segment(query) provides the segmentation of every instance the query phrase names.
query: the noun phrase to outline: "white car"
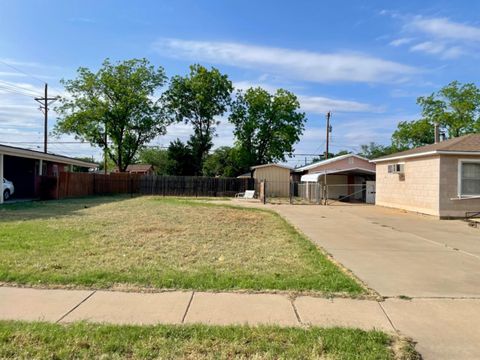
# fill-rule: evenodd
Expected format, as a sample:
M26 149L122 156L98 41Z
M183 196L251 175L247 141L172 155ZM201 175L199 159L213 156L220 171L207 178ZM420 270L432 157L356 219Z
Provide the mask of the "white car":
M9 199L14 192L14 187L13 183L3 178L3 197L5 201Z

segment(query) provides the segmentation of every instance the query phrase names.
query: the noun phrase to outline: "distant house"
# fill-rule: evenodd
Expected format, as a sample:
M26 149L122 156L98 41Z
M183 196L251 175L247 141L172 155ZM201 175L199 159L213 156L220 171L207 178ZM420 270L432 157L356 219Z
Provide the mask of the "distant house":
M147 164L132 164L128 165L125 172L132 174L135 174L150 175L155 173L153 165ZM114 172L119 172L117 167Z
M237 176L237 178L241 179L245 179L252 178L252 173L250 172L248 172Z
M41 176L57 177L63 172L74 172L75 168L82 168L89 169L98 168L97 164L69 157L4 145L0 145L0 182L4 178L12 182L15 188L14 198L34 198L39 197ZM3 194L0 194L0 203L3 202Z
M384 206L398 208L433 215L441 218L458 217L464 217L467 212L480 212L480 134L472 134L393 154L372 160L376 165L377 172L376 195L376 204Z
M288 197L291 191L290 182L306 184L318 183L322 186L327 186L328 190L326 196L331 199L345 198L345 199L366 201L366 182L369 181L373 183L375 179L375 165L365 158L354 154L348 154L319 161L305 166L293 169L294 168L279 164L265 164L251 167L252 173L251 177L259 181L266 180L267 191L271 196ZM292 189L296 195L299 189L295 186ZM314 184L310 188L315 189ZM373 204L374 199L370 200Z
M367 180L374 186L375 174L375 165L365 158L361 156L352 154L343 155L316 162L302 167L296 168L293 172L292 177L294 181L299 181L303 183L319 183L327 187L326 196L331 199L336 199L341 198L347 200L354 200L365 201L373 203L375 198L366 197L374 194L374 187L372 191L367 192L366 187Z

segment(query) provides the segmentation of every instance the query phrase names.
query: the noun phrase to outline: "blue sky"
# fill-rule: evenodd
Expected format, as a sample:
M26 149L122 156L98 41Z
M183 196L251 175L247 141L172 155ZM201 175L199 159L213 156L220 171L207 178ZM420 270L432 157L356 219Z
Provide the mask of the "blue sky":
M35 148L42 139L42 116L30 95L41 94L42 80L49 82L53 94L61 94L60 78L74 78L76 69L82 65L96 70L106 57L116 60L145 57L154 64L163 66L169 76L187 73L189 64L198 63L216 67L228 75L238 89L259 85L271 91L281 87L297 93L308 120L303 139L296 147L296 153L318 153L323 151L325 140L325 111L332 110L332 150L359 150L359 145L372 141L387 144L398 121L417 119L420 113L415 98L437 90L451 81L476 82L479 76L480 22L478 18L480 2L468 1L424 1L420 2L362 1L209 1L14 1L0 0L0 143L15 142L17 146ZM68 155L98 155L99 151L85 144L61 144L73 138L52 139L50 151ZM166 145L175 138L187 139L191 131L188 126L174 125L169 128L168 135L155 140L153 144ZM214 145L233 145L231 127L223 117ZM304 161L302 157L289 161L293 166ZM12 87L27 89L18 94L11 91ZM5 62L25 72L28 76L4 64ZM55 120L55 114L51 113L51 126Z

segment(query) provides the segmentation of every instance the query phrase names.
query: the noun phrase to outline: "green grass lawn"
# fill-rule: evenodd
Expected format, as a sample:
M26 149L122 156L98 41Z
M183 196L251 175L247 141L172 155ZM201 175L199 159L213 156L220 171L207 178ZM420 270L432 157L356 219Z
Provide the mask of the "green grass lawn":
M330 359L416 359L416 353L409 343L398 344L396 339L382 332L335 328L328 329L314 328L306 329L296 328L230 326L226 327L197 325L174 326L170 325L142 326L122 326L79 323L68 325L0 321L0 358L51 359L91 358L168 359L178 358L189 359Z
M361 294L366 292L364 288L325 257L318 249L278 215L268 211L213 204L209 202L176 198L148 197L97 197L79 199L9 205L0 207L0 282L24 284L61 285L102 288L119 286L216 290L234 289L319 291L329 293Z

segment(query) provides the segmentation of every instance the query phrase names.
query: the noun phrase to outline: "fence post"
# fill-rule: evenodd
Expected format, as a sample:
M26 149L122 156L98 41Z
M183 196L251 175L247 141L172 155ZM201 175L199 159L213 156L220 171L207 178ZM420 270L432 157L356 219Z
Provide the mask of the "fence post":
M263 204L265 205L267 201L267 193L266 191L267 187L266 180L263 180Z
M289 191L289 200L290 204L293 204L293 193L294 189L293 188L294 184L291 180L290 182Z

